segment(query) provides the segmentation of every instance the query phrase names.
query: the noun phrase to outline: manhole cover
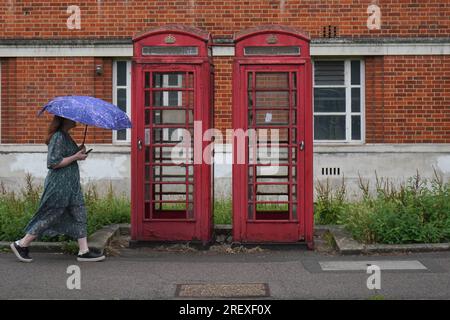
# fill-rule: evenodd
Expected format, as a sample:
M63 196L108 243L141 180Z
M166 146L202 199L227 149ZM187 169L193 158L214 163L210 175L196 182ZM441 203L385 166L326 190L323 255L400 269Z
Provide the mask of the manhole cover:
M268 283L258 283L254 284L177 284L176 297L195 298L195 297L202 298L210 297L219 298L241 298L268 297L270 296Z

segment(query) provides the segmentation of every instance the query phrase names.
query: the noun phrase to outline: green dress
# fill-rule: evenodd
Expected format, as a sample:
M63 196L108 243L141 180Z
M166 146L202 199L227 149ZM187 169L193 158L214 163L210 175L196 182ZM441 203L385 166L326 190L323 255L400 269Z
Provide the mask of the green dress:
M83 195L80 183L80 175L77 161L72 162L71 164L65 167L52 170L52 166L56 165L66 157L73 155L79 150L77 145L70 136L69 134L63 131L57 131L51 138L48 146L47 167L49 170L44 183L44 190L40 201L39 208L25 229L26 233L38 236L38 237L47 236L65 235L75 239L83 238L87 236L87 219Z

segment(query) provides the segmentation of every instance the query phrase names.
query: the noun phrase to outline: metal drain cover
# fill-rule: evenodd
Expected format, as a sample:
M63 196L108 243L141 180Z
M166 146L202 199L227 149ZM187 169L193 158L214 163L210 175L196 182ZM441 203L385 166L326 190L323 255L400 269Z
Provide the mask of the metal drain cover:
M268 283L252 283L250 284L177 284L176 297L189 298L205 298L209 297L214 298L245 298L266 297L270 296Z

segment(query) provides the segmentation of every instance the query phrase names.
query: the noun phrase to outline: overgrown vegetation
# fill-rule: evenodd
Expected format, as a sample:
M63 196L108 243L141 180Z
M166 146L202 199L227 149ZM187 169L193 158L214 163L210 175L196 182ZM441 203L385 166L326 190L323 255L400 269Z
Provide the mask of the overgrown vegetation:
M42 186L36 186L33 182L33 178L27 174L24 188L18 193L6 190L4 184L0 182L0 240L5 241L12 241L22 237L24 229L27 224L33 215L37 211L39 204L40 196L42 192ZM117 223L126 223L130 221L130 203L128 198L123 195L116 195L113 190L111 183L105 195L100 197L98 192L95 186L89 186L85 191L85 202L88 213L88 234L91 234L106 225ZM42 241L67 240L63 236L56 239L43 238Z
M377 177L374 192L371 192L369 182L364 182L360 177L359 184L362 195L361 200L352 203L346 200L345 184L333 191L326 185L317 184L317 201L315 207L315 219L317 224L342 224L352 234L354 238L365 243L403 244L408 243L434 243L450 241L450 182L445 183L435 172L435 177L430 180L422 179L418 173L405 183L397 186L388 179L381 179Z
M436 173L432 180L422 179L418 173L405 183L397 186L388 179L381 179L377 177L375 187L359 178L359 187L362 196L360 201L350 202L347 198L347 190L343 179L341 184L336 188L332 188L328 182L316 184L317 198L315 205L315 224L341 224L352 234L354 238L365 243L384 243L388 244L415 243L434 243L450 241L450 182L445 183ZM6 190L4 184L0 182L0 240L11 241L22 237L24 228L38 208L42 187L34 185L32 177L27 175L25 187L18 193ZM128 223L130 219L130 203L128 198L123 195L116 195L110 185L104 196L100 196L96 187L92 185L85 189L85 201L88 212L88 235L107 225L117 223ZM232 199L223 199L214 201L214 224L232 224ZM43 241L68 240L63 238L53 239L48 238Z
M232 222L232 204L231 199L221 199L219 200L215 200L214 203L214 223L217 224L231 224Z

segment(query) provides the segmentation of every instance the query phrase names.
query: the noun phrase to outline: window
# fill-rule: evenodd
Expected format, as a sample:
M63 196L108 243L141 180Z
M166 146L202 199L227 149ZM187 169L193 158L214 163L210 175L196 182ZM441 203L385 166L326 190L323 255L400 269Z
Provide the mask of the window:
M364 138L363 126L364 122L364 92L363 88L364 70L364 65L362 60L353 59L349 60L320 60L314 62L314 91L313 95L314 103L314 140L317 142L342 142L346 143L357 142L363 142Z
M118 60L114 61L113 68L113 103L117 106L123 111L131 118L131 61L127 60ZM124 130L113 131L113 143L126 143L130 142L131 138L131 133L130 129L122 129Z

